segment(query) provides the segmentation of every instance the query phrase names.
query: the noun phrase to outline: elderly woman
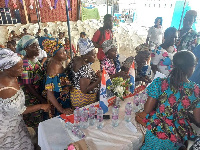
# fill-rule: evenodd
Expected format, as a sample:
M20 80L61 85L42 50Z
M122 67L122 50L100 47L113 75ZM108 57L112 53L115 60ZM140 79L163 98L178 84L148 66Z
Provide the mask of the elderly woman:
M95 74L94 70L91 68L90 63L94 63L95 61L95 48L93 44L90 40L82 40L79 44L80 56L75 57L70 63L67 69L68 74L69 78L72 82L73 88L70 95L71 102L73 107L83 107L89 104L93 103L97 101L97 91L99 90L98 86L101 80L101 78L99 75Z
M26 54L23 59L23 71L22 76L21 76L19 81L25 94L25 105L28 106L32 106L37 104L46 103L46 99L44 99L41 95L41 93L44 87L43 86L42 82L44 78L44 72L40 63L36 58L39 54L39 47L37 39L35 37L28 35L24 35L20 40L17 47L21 47L21 50L25 50L25 54ZM24 119L27 126L32 127L36 130L39 123L39 122L43 121L43 119L42 114L38 111L30 114L24 115Z
M31 144L30 136L28 132L27 128L23 120L23 119L22 115L25 114L40 110L48 111L49 107L50 108L48 104L40 104L26 107L25 104L25 98L23 90L20 87L17 80L18 76L22 76L21 75L23 71L23 62L21 58L15 53L8 49L0 49L0 123L1 127L0 146L1 149L18 150L24 149L29 150L33 150L34 148L32 142Z
M121 77L126 78L128 77L126 73L123 71L121 71L120 66L119 59L118 61L119 55L117 55L117 49L114 43L113 44L113 40L107 40L105 41L104 41L102 45L103 49L104 54L105 52L105 56L104 58L100 63L100 69L103 70L103 68L104 68L106 72L110 75L110 78L113 78L121 76Z
M147 90L148 98L146 103L144 106L144 110L147 114L145 121L146 123L147 129L145 137L145 142L141 149L142 150L156 149L163 150L169 149L170 150L177 150L182 147L186 149L184 143L189 139L195 138L195 134L192 128L191 123L189 118L190 111L193 111L193 115L192 115L197 123L200 124L200 101L199 97L200 91L199 85L189 81L188 79L192 74L194 70L196 63L196 59L194 55L190 52L186 51L182 51L175 54L173 60L174 67L170 74L168 78L157 78L148 86Z
M65 74L64 69L62 63L67 59L67 55L63 46L58 40L49 40L47 39L43 41L43 45L44 49L47 53L49 57L51 57L47 65L47 72L46 83L45 88L47 92L47 98L52 104L55 108L55 113L52 113L53 116L53 114L56 116L62 114L60 113L68 114L68 115L72 113L71 104L69 96L70 96L69 92L69 88L70 84L67 77L66 72Z

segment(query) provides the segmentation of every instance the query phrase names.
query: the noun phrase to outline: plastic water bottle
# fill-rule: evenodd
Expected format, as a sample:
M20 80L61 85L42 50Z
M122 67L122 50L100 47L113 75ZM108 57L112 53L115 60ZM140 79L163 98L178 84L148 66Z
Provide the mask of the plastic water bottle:
M69 129L73 134L74 135L80 138L81 139L85 137L85 135L80 129L79 127L78 129L78 127L74 125L69 122L67 122L65 126L68 128L66 129Z
M102 129L103 127L103 111L101 107L99 107L97 111L97 127L98 129Z
M77 108L74 110L74 125L79 128L80 126L80 111L79 107L75 107Z
M81 111L81 128L85 129L88 128L88 110L86 108L82 108L84 109Z
M118 120L119 114L119 110L117 106L114 106L112 109L112 125L113 127L117 127L119 123L119 118Z
M125 109L125 120L126 122L130 122L131 120L131 118L132 106L130 102L126 104Z
M95 109L94 105L91 105L89 109L89 125L93 126L95 122L95 113L96 109Z

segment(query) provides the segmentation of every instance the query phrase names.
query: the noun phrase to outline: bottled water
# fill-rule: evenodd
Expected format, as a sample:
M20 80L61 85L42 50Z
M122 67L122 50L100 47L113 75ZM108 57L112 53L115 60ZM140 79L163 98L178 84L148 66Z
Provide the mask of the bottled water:
M114 127L118 126L119 122L118 118L119 116L119 110L117 106L114 106L112 109L112 126Z
M96 109L95 109L94 105L91 105L89 109L89 125L93 126L95 122L95 113Z
M74 110L74 125L79 128L80 126L80 111L79 107L75 107L77 108Z
M67 122L65 126L66 126L68 130L70 130L73 134L74 135L80 138L81 139L85 137L85 135L80 129L79 127L78 129L78 127L74 125L69 122Z
M81 111L81 128L85 129L88 128L88 110L86 108L82 108L84 109Z
M125 120L126 122L130 122L131 120L131 118L132 106L130 102L126 104L125 109Z
M101 107L99 107L97 111L97 127L98 129L102 129L103 127L103 111Z

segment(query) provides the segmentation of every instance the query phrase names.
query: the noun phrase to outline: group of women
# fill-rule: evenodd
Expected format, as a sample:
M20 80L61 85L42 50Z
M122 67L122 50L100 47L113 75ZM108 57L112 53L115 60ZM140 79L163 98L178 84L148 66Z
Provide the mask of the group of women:
M101 45L102 52L104 53L104 57L100 61L100 71L95 72L90 65L95 62L96 54L95 48L92 41L87 38L81 38L78 43L79 51L79 56L73 57L65 69L63 64L68 58L65 46L57 39L46 37L40 37L38 39L30 35L24 35L17 44L17 51L24 52L19 54L15 53L14 42L9 42L6 46L10 49L0 48L0 105L2 109L0 109L0 126L0 147L3 149L33 149L26 126L32 127L37 131L38 123L46 119L62 114L68 115L73 113L73 109L77 107L83 107L94 102L98 101L98 95L101 78L101 72L103 67L109 75L111 79L117 77L129 78L128 73L131 64L135 61L137 66L136 71L136 81L151 82L152 73L160 72L166 75L166 78L156 78L147 88L148 99L145 105L144 110L147 114L145 121L147 129L145 137L145 141L141 149L167 149L171 150L184 148L187 140L196 138L195 134L191 126L191 120L199 125L200 121L199 117L200 113L200 90L199 85L193 82L189 81L190 76L192 75L197 61L196 62L195 52L183 51L177 52L175 46L177 35L177 30L172 27L165 30L164 37L164 42L150 50L141 50L135 57L129 57L120 65L118 58L117 49L115 43L112 39L104 40ZM44 66L38 61L37 57L39 54L39 44L48 56L47 61ZM193 110L193 114L189 113Z

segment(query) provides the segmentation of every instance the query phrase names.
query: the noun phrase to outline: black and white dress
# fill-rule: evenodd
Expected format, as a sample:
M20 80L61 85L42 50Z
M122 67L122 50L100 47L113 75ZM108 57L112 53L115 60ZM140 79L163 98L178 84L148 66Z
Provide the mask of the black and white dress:
M80 69L76 72L73 71L72 63L69 64L70 72L70 77L71 75L70 79L72 83L73 87L79 90L80 90L80 79L82 78L86 78L91 80L91 84L92 83L96 82L98 78L94 71L91 67L90 64L82 65L84 66L80 67ZM88 94L96 93L99 89L98 86L96 89L95 87L92 91L91 90Z
M0 98L0 150L33 150L34 148L33 144L31 142L30 136L28 132L27 128L23 120L22 113L26 110L25 103L25 97L23 92L22 89L18 90L12 87L6 87L1 89L0 90L1 91L7 89L12 89L17 90L16 94L10 98L4 99Z

